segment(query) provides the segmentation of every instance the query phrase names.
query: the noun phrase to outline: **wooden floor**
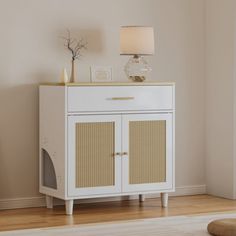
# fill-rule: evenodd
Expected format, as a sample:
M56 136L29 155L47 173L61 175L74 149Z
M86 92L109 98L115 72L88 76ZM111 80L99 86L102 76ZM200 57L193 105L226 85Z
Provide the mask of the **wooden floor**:
M165 209L161 208L160 199L148 199L143 203L139 203L138 200L115 202L97 203L83 204L74 206L74 216L66 216L65 211L63 206L58 206L51 210L44 208L34 208L10 210L4 210L0 211L0 231L20 229L59 226L80 224L115 221L122 220L129 220L145 218L161 217L181 215L212 213L217 212L236 211L236 201L204 195L198 195L194 196L174 197L169 198L169 207Z

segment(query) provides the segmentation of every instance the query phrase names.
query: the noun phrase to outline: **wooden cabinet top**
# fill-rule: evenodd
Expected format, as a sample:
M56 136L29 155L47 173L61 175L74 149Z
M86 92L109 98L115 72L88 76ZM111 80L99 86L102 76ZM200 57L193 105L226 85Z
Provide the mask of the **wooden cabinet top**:
M50 86L64 86L68 87L79 86L172 86L176 84L173 82L159 82L153 81L151 82L114 82L101 82L97 83L87 82L69 83L42 83L39 85Z

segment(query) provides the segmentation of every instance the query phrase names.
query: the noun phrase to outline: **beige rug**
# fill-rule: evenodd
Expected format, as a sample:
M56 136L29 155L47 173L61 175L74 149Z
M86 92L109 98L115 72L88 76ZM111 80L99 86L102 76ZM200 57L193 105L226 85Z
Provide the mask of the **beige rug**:
M207 224L211 221L215 219L224 218L236 218L236 213L221 214L200 215L196 216L180 216L174 217L156 218L139 220L127 221L113 222L109 223L89 224L82 225L76 226L71 226L50 228L46 228L29 230L25 230L2 232L1 231L0 236L57 236L101 236L158 236L209 236L206 230Z

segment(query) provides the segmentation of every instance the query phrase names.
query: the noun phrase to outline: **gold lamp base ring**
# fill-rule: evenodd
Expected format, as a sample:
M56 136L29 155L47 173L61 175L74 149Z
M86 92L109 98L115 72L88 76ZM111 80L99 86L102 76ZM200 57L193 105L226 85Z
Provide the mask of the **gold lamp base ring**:
M145 79L145 76L129 76L129 79L133 81L134 82L141 82L145 81L146 77Z

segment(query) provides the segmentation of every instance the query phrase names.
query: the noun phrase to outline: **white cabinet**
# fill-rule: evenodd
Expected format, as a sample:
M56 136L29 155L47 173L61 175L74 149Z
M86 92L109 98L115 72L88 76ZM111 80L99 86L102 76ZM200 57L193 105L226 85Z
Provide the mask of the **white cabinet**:
M167 206L168 192L173 192L175 187L174 174L174 121L175 115L174 84L170 83L161 84L157 83L122 83L82 84L52 85L40 85L40 192L47 195L47 207L53 207L52 197L64 199L66 203L66 214L73 214L73 199L119 196L136 194L140 196L140 200L144 200L144 194L153 193L161 193L163 207Z

